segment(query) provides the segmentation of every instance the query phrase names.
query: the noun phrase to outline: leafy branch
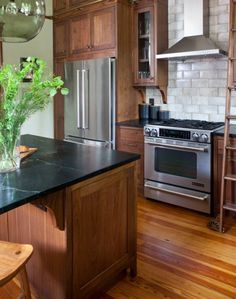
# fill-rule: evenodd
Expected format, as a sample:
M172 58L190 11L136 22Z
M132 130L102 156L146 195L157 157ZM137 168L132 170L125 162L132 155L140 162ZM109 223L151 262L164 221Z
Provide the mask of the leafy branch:
M0 154L7 153L13 153L16 142L19 135L22 124L33 114L37 111L42 110L47 106L53 96L59 91L64 95L68 93L68 89L63 88L64 83L60 76L46 75L45 74L46 63L42 60L28 57L26 62L24 62L21 68L8 64L4 66L0 69ZM32 75L32 81L23 85L22 81L30 72Z

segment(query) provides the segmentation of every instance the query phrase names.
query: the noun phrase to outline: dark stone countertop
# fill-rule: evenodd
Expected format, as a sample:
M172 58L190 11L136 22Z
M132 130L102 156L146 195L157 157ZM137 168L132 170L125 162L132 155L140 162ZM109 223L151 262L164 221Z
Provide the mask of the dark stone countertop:
M236 137L236 125L230 125L230 137ZM214 132L214 136L224 136L224 128L223 128L219 130Z
M30 135L23 135L21 139L21 144L33 147L37 147L38 151L33 154L29 157L22 161L20 169L12 172L4 173L0 174L0 213L8 211L29 202L39 197L87 179L139 159L139 155L121 152L98 147L82 145L36 136Z

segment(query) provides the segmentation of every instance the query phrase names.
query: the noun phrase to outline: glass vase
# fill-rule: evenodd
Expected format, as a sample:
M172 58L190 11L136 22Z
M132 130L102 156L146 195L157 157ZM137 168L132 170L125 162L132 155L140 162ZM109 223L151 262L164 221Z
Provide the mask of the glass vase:
M0 173L3 173L13 171L19 168L20 166L20 133L15 136L11 138L9 136L5 139L6 141L1 144L0 145Z

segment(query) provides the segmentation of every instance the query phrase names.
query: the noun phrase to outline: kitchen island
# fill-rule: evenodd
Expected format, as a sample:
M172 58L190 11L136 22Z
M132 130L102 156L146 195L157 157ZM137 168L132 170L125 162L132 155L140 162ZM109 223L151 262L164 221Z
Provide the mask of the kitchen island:
M20 170L0 175L0 239L14 242L31 243L34 247L34 253L28 264L29 279L37 297L41 299L63 299L98 298L98 295L107 289L129 269L131 277L136 275L136 180L135 167L139 155L124 153L102 148L80 145L36 136L26 135L22 138L22 144L32 147L37 147L38 151L22 162Z

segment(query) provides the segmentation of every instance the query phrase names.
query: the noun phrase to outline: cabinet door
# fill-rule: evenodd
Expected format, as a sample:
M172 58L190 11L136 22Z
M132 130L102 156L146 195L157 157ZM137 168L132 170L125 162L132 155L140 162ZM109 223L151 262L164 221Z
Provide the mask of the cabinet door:
M135 200L134 169L124 168L110 173L93 179L89 181L82 182L82 184L74 185L71 189L73 230L73 238L72 242L73 246L73 298L91 298L92 290L99 290L103 288L114 274L122 270L123 267L129 265L130 257L135 258L135 209ZM93 296L93 298L99 298L99 296Z
M152 5L151 7L147 7L134 10L134 18L133 22L134 26L134 63L133 61L134 69L134 84L139 85L147 85L150 83L154 83L154 71L155 71L154 67L155 63L154 58L155 60L154 45L154 17L153 13L154 9Z
M89 51L91 46L90 37L90 20L89 15L81 15L81 16L74 18L70 21L70 54L78 54Z
M137 161L137 178L138 190L139 194L143 195L144 183L144 150L143 133L143 129L141 128L133 128L121 127L117 127L117 150L133 153L141 154L141 158Z
M67 56L68 50L68 26L67 21L64 21L60 22L54 23L54 56L57 57L63 56Z
M113 7L111 8L104 9L93 13L91 16L91 46L93 51L114 48L116 44L116 33L115 31L116 25L115 8Z

